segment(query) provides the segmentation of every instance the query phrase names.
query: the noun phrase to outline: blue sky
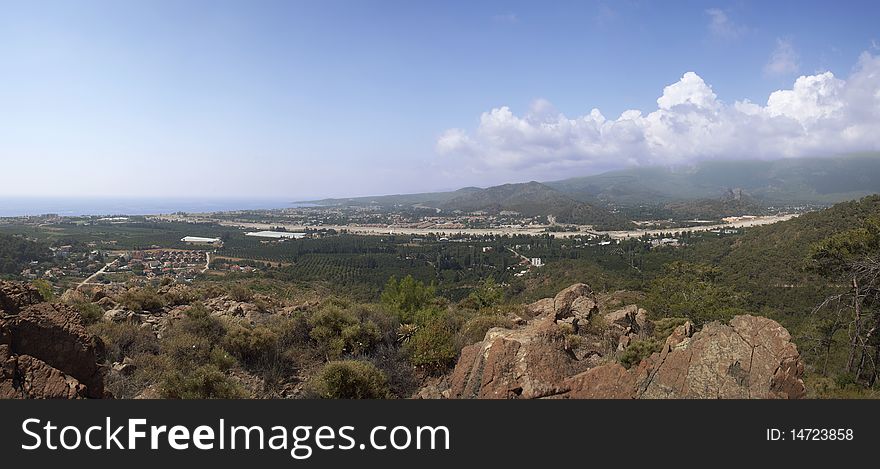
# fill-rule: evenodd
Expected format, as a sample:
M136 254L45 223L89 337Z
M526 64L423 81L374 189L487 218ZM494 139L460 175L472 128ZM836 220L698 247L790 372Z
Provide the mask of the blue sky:
M0 2L0 195L264 197L294 198L422 191L581 175L637 164L682 164L709 158L790 157L879 149L880 87L880 2L666 2L644 1L598 2L372 2L354 1L212 1ZM767 99L776 90L789 90L772 103Z

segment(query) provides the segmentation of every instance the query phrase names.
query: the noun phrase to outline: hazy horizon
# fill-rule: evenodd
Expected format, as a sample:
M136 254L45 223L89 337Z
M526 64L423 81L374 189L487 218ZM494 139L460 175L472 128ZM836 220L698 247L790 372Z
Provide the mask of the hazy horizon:
M880 4L864 2L859 15L823 2L783 2L747 4L738 1L655 3L564 2L546 5L517 2L456 3L426 5L403 2L206 2L0 2L0 156L4 169L0 198L37 197L245 200L296 200L441 191L514 182L550 181L636 166L674 166L709 160L799 158L880 150L880 32L872 19L880 15Z

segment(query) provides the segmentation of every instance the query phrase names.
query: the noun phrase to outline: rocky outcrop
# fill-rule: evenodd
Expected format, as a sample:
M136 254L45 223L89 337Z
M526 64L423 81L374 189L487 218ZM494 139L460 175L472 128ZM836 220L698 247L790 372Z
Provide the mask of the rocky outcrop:
M796 346L791 342L789 333L783 326L767 318L744 315L734 317L729 324L711 323L689 337L682 330L666 344L661 352L644 361L636 372L640 374L638 397L645 398L801 398L805 396L804 382L800 379L804 370Z
M575 332L577 332L578 328L588 322L594 314L598 313L598 305L594 294L589 286L582 283L578 283L566 288L556 295L553 302L554 314L554 318L557 323L567 323L572 325Z
M547 300L529 305L528 309L544 312L519 329L490 328L483 341L464 348L450 379L450 389L440 394L455 398L703 398L804 398L803 367L797 350L785 328L771 319L746 315L734 317L728 325L717 322L705 325L698 333L690 322L675 329L659 351L628 370L614 360L615 354L625 350L630 342L653 335L653 324L648 320L646 311L633 305L602 314L603 332L585 331L575 335L563 324L584 325L599 313L592 292L586 285L576 284L557 295L551 311ZM612 346L603 350L603 342Z
M577 360L567 348L565 335L550 317L541 319L527 327L515 330L499 328L490 329L483 341L466 347L462 350L461 357L451 377L450 396L460 398L539 398L558 394L565 391L561 386L565 378L589 367L589 362Z
M23 308L43 301L41 294L36 289L29 285L24 283L14 282L0 281L0 312L10 315L16 314Z
M16 308L0 311L0 362L2 369L0 376L0 398L67 398L84 397L97 398L104 397L104 371L100 365L104 359L104 347L100 339L88 333L80 323L78 311L62 304L32 303L28 305L18 301ZM30 288L25 284L18 284L19 292ZM7 281L3 292L10 291ZM17 298L29 297L25 294ZM4 300L4 305L10 304Z

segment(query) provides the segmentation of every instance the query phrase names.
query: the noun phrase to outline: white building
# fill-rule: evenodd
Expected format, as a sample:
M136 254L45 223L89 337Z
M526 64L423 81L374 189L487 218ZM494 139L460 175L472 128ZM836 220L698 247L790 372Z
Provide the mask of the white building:
M222 239L218 238L196 237L194 236L187 236L183 238L180 241L188 244L201 245L216 245L214 246L222 245Z
M300 232L290 232L268 231L260 231L258 232L253 232L244 234L247 236L277 239L299 239L304 238L307 234Z
M530 261L531 265L535 267L542 267L544 264L541 258L531 258Z

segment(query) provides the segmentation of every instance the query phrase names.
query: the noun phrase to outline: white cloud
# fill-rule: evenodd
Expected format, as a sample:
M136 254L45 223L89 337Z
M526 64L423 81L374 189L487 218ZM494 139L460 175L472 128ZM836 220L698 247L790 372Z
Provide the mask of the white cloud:
M727 40L731 40L739 38L748 32L747 26L737 24L730 20L726 12L718 8L706 9L706 13L709 17L709 22L708 27L710 32L714 37Z
M597 108L581 116L569 117L557 111L546 100L537 100L524 115L515 115L507 105L482 113L476 130L449 129L437 140L436 148L439 153L460 163L456 166L482 172L521 172L548 177L569 175L569 170L600 171L635 164L678 164L710 159L796 157L814 155L829 155L857 151L880 151L880 57L864 52L851 75L844 80L829 72L797 78L792 87L771 93L764 105L744 100L728 104L720 100L709 85L695 72L685 73L678 82L665 87L654 111L627 110L615 119L606 118Z
M781 76L792 75L798 72L799 66L798 62L799 58L790 40L784 39L777 39L776 46L764 68L765 74L771 76Z

